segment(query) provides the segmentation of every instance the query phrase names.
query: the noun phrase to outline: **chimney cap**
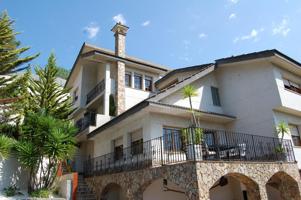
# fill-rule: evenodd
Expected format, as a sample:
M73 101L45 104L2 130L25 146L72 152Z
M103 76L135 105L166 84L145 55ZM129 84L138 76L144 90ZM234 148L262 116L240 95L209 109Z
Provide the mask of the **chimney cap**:
M110 30L116 34L119 34L126 35L126 34L128 30L130 28L124 25L120 22L116 23L112 29Z

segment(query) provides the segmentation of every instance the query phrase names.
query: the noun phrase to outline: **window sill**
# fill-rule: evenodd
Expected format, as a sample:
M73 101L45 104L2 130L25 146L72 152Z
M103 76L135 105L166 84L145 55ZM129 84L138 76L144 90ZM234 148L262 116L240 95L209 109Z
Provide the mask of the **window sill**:
M126 88L133 89L138 91L142 91L151 93L153 91L149 91L141 89L133 88L134 87L125 86Z
M296 91L285 88L283 88L287 91L301 96L301 93L296 92Z

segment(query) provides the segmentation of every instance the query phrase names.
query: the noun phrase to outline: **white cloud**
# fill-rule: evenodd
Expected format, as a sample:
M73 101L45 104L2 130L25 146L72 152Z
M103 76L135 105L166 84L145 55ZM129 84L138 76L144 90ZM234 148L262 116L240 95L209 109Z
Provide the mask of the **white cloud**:
M115 21L116 23L120 23L119 22L124 25L126 24L126 21L123 15L124 14L119 14L113 17L113 21Z
M288 20L286 19L282 19L281 23L275 26L272 31L273 31L273 35L283 35L281 36L286 37L291 30L288 26Z
M98 35L100 28L97 24L98 23L92 22L88 25L89 26L84 27L84 33L86 33L89 39L93 39L94 38Z
M237 17L235 13L231 13L229 16L229 20L235 19Z
M234 4L236 4L240 1L238 0L230 0L228 1Z
M257 41L258 39L259 34L264 31L264 28L260 28L262 29L252 29L252 30L249 34L238 37L237 37L232 41L235 43L240 42L238 41L250 40Z
M148 21L144 21L141 25L145 27L150 25L150 20L146 20Z
M208 36L206 35L208 34L203 33L200 33L199 36L200 39L202 39Z

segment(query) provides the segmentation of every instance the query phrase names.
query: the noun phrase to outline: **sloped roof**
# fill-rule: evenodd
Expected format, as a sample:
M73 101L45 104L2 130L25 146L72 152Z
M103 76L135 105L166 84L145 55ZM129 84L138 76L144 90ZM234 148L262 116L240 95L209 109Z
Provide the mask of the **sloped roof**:
M191 71L199 69L202 70L213 64L214 63L210 63L206 64L198 65L187 67L175 69L169 72L164 76L160 79L155 82L155 84L156 86L162 82L170 77L179 73Z

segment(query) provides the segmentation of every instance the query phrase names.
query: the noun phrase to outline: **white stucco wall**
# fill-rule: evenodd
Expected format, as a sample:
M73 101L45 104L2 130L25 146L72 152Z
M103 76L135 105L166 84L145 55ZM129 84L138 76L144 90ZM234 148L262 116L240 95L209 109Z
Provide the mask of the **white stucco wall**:
M219 88L219 86L216 80L214 72L196 81L191 84L192 85L197 89L198 96L194 97L192 97L192 105L194 109L199 109L203 111L206 111L219 113L223 114L224 113L222 107L213 105L213 103L211 91L211 86ZM179 90L161 100L163 103L181 106L185 107L190 108L189 99L187 98L184 99L182 89L179 89ZM223 99L221 98L220 97L221 105L223 105Z
M301 77L299 77L285 70L279 68L275 66L274 71L281 100L281 105L287 108L293 109L296 110L301 111L301 95L285 89L283 81L283 79L287 79L296 83L301 84Z
M183 200L187 199L185 194L171 191L164 191L163 188L163 179L159 179L155 181L150 185L149 185L143 193L143 200ZM168 181L168 188L171 189L184 192L184 191L173 183Z
M6 160L2 160L0 157L0 190L4 190L2 189L9 186L11 186L14 184L22 190L27 190L28 180L29 175L28 175L27 171L23 168L22 168L17 160L14 156L12 156Z
M274 136L273 117L273 109L279 105L280 105L280 100L272 65L266 62L254 62L246 64L239 64L227 66L220 66L217 70L217 78L220 88L220 94L224 112L230 115L236 116L237 118L233 123L229 124L227 128L239 131L258 135L269 136Z
M228 184L222 187L218 186L210 190L210 200L235 200L243 200L242 186L240 182L235 179L231 177L227 177L228 181Z
M142 101L149 97L150 93L150 92L145 91L132 88L126 87L125 90L125 108L128 109L132 107Z
M76 102L74 103L73 107L76 108L80 106L81 96L81 90L82 74L82 69L83 71L82 67L79 71L79 72L75 78L74 83L73 81L72 87L70 93L70 95L73 95L74 91L77 90L78 98Z
M184 128L188 127L191 123L190 119L171 115L165 115L153 113L145 114L146 113L131 118L125 122L121 122L118 127L111 128L95 137L94 150L94 156L100 156L108 153L113 152L112 141L118 138L123 137L123 146L125 147L130 146L130 133L141 128L143 132L143 140L146 141L163 136L163 127L166 126L171 127ZM201 126L205 128L224 129L225 127L221 124L212 123L208 122L201 122Z

